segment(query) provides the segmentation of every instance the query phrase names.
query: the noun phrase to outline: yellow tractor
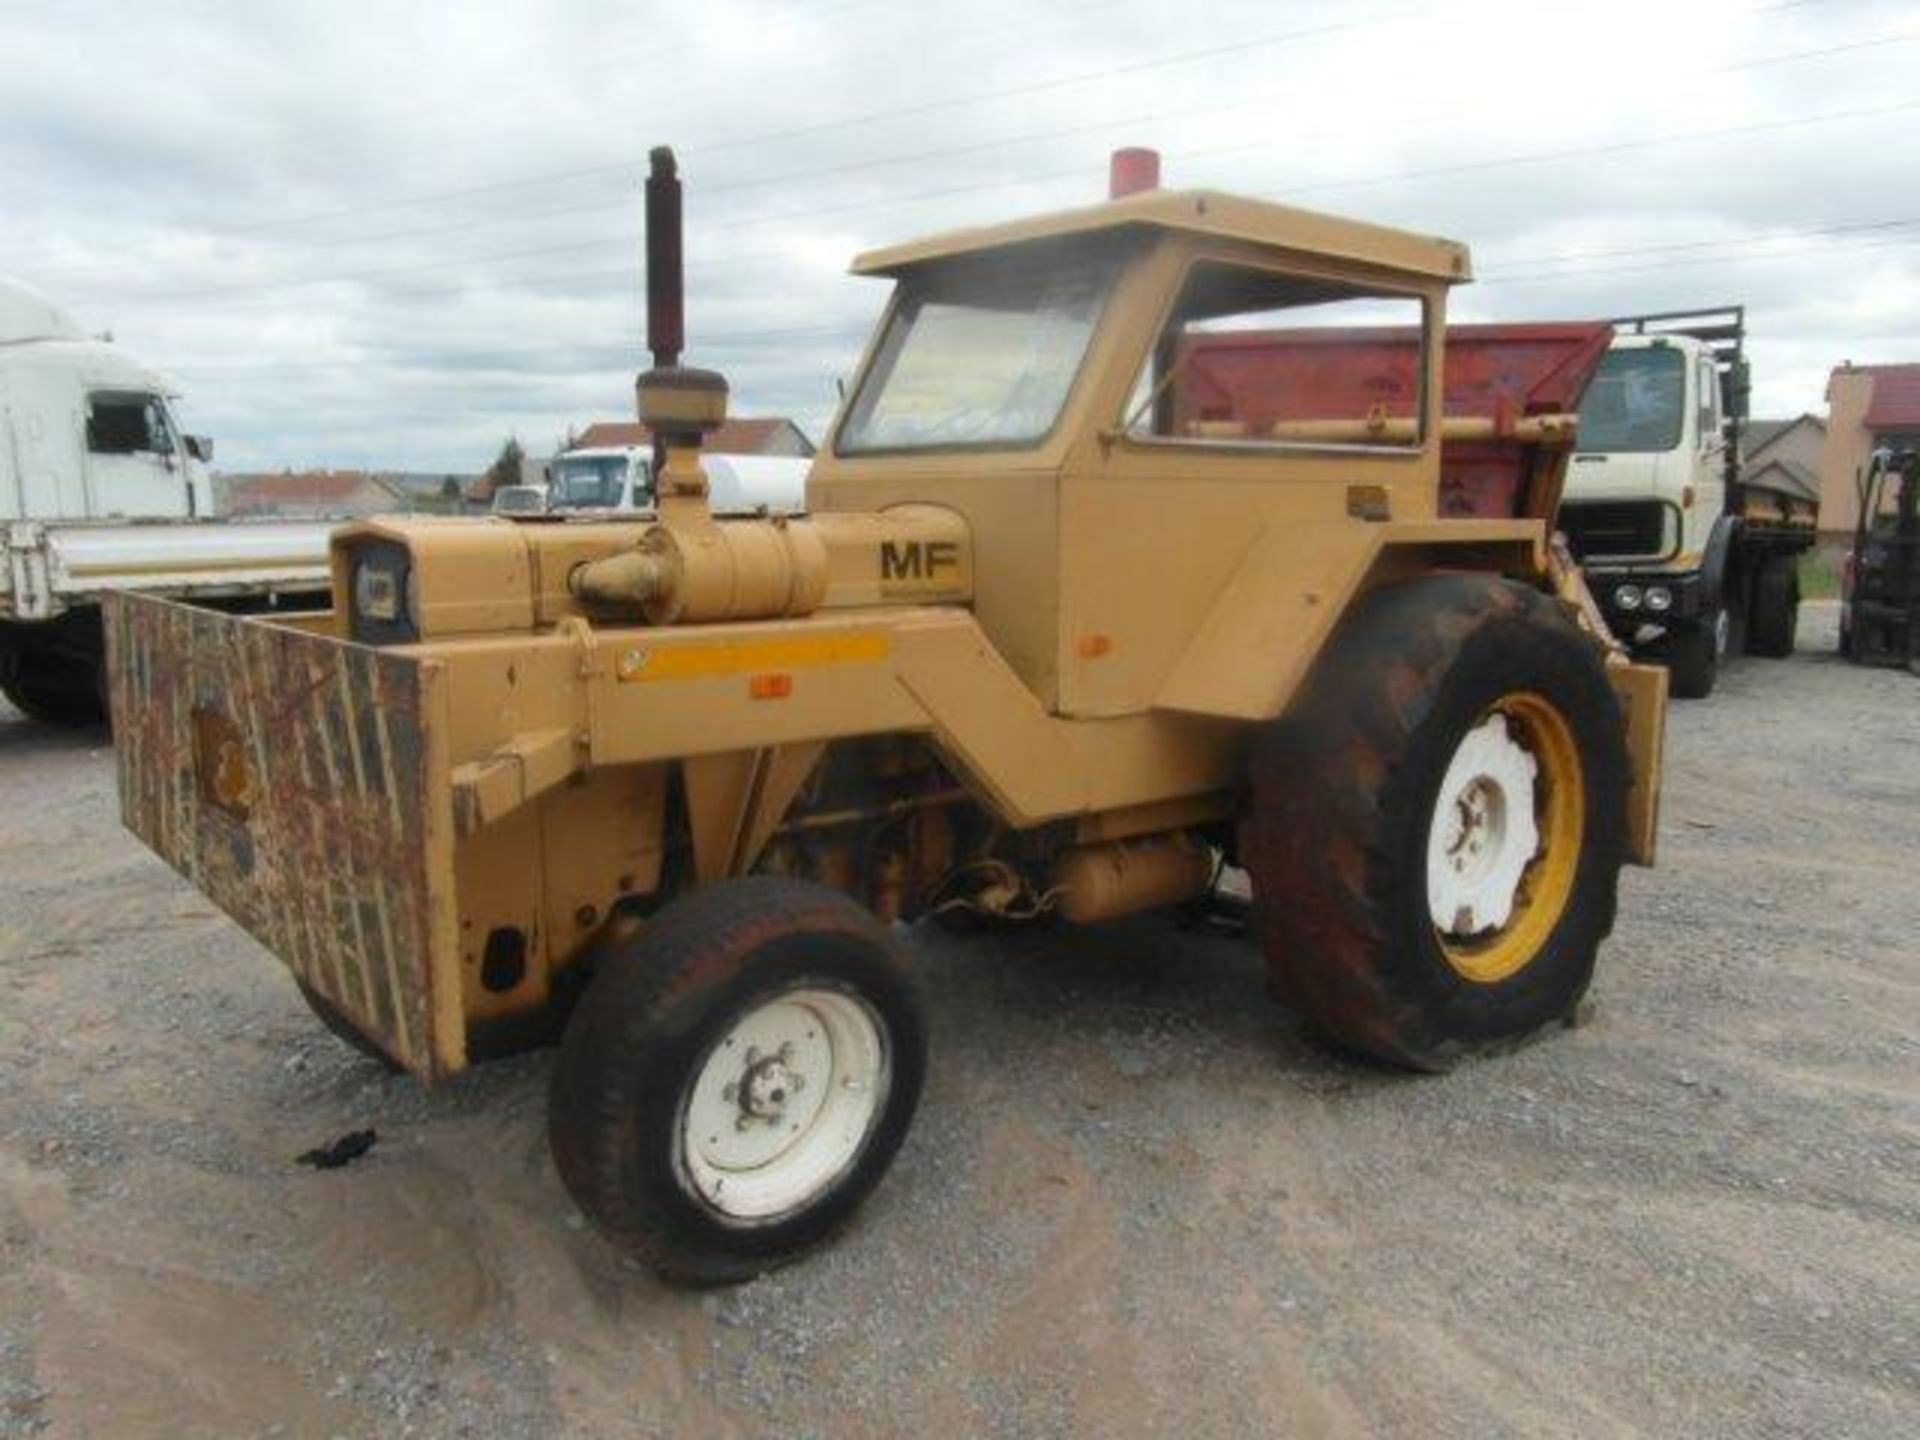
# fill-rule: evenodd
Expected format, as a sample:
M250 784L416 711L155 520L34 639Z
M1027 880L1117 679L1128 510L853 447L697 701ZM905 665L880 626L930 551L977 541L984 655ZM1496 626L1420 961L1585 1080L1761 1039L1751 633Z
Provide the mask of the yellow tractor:
M1462 245L1220 194L1120 185L1105 204L868 253L855 270L893 280L893 295L810 477L803 516L714 516L699 448L726 411L721 377L681 366L680 182L664 149L648 179L649 345L637 408L659 440L657 514L547 521L388 518L346 526L332 540L332 611L300 620L236 617L128 595L110 607L110 679L125 823L279 957L327 1023L428 1082L496 1053L556 1039L550 1141L565 1187L611 1244L682 1280L711 1283L757 1274L825 1238L881 1179L912 1120L927 1058L900 922L938 916L1087 923L1206 895L1226 863L1245 867L1274 992L1337 1042L1393 1065L1432 1070L1563 1021L1581 999L1614 916L1618 867L1652 860L1666 678L1614 648L1548 533L1576 420L1570 413L1446 413L1442 373L1448 292L1471 268ZM1250 405L1212 392L1192 357L1251 327L1301 361Z

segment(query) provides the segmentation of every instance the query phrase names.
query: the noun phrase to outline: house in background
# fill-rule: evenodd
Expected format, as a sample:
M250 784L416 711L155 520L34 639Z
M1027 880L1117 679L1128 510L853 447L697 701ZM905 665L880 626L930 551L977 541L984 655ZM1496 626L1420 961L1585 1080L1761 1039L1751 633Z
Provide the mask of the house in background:
M402 495L406 509L432 513L461 513L465 492L475 477L470 473L431 471L379 471L376 477Z
M1741 429L1741 478L1765 487L1800 495L1812 503L1820 500L1820 470L1826 438L1826 422L1816 415L1804 413L1789 420L1754 419L1746 422Z
M815 446L795 422L782 416L757 418L730 418L704 442L703 448L713 453L737 455L768 455L807 458L815 454ZM635 422L593 422L574 438L568 449L619 448L650 445L653 437L645 425Z
M1920 363L1854 366L1849 362L1832 371L1827 387L1828 419L1820 469L1821 488L1820 529L1824 540L1851 536L1858 517L1858 483L1873 450L1882 446L1900 448L1920 445Z
M272 517L288 519L326 519L392 512L409 508L405 493L376 474L363 471L288 471L262 474L231 474L220 477L224 513L233 517Z

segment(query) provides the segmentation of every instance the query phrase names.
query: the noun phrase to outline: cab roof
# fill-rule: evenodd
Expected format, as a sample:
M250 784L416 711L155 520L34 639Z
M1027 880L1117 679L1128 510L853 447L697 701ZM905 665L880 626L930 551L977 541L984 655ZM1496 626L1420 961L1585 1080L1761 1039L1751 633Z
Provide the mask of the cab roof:
M1468 248L1457 242L1208 190L1152 190L1096 205L995 225L954 231L861 254L852 265L853 274L894 275L925 262L1062 237L1136 228L1170 231L1352 261L1401 274L1459 282L1472 278Z

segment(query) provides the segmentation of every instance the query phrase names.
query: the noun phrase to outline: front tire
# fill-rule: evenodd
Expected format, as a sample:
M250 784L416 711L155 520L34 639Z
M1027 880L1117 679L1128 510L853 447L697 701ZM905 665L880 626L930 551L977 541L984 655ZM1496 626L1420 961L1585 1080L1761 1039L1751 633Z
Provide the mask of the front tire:
M1443 1070L1463 1053L1510 1044L1571 1013L1589 985L1598 946L1611 929L1624 842L1628 766L1621 716L1597 648L1552 599L1496 578L1427 577L1376 591L1343 626L1316 670L1307 705L1278 724L1256 751L1239 844L1254 888L1254 926L1267 956L1272 989L1336 1042L1392 1065Z
M607 954L562 1037L550 1098L549 1133L557 1168L575 1202L611 1244L676 1280L703 1285L744 1280L790 1260L832 1235L880 1180L904 1138L917 1104L927 1060L924 1022L902 949L888 930L856 902L823 887L786 878L752 877L709 886L677 901Z
M1724 609L1716 609L1694 622L1670 631L1662 640L1659 657L1669 670L1671 691L1675 697L1689 699L1705 699L1714 691L1729 624Z

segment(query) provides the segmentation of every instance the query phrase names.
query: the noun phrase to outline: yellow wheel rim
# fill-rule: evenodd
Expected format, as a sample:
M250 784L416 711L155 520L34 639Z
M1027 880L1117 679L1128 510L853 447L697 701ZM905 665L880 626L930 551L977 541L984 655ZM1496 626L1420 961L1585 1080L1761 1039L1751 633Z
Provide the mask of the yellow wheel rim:
M1568 907L1578 872L1584 832L1585 795L1580 753L1568 722L1554 705L1536 692L1513 692L1490 704L1462 739L1440 784L1428 838L1428 897L1436 935L1447 961L1464 978L1483 985L1504 981L1524 969L1541 951Z

